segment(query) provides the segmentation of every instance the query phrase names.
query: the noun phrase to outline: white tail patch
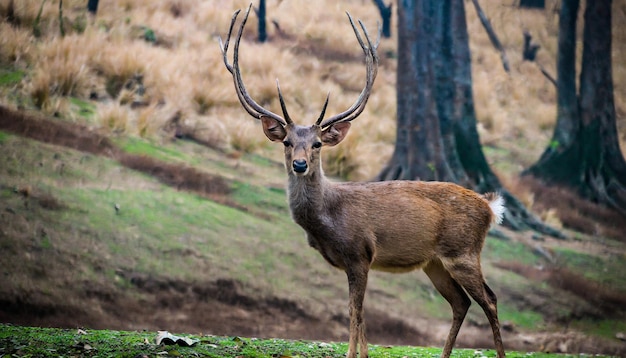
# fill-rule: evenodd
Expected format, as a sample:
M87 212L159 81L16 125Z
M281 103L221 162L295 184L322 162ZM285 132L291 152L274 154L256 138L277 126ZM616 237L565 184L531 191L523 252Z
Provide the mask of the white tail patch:
M505 204L505 202L502 196L498 194L496 194L489 202L489 206L494 216L493 222L497 224L501 224L503 220L503 216L506 209Z

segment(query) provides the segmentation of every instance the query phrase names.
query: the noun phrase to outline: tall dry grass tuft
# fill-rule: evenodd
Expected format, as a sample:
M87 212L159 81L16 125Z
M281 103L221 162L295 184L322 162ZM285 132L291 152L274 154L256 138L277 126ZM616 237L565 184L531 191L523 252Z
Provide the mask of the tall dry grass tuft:
M127 107L118 105L103 105L98 108L96 115L96 117L102 128L109 133L117 135L126 133L131 121L131 115Z
M141 76L144 74L146 65L148 58L145 49L147 45L123 42L118 44L110 44L99 51L90 59L90 63L99 75L105 78L107 94L114 98L118 96L128 81L137 76Z
M0 22L0 49L0 64L5 63L30 63L35 57L35 48L32 36L30 32L21 28L17 28L6 22Z
M88 66L89 52L84 50L89 47L85 37L78 35L70 35L63 38L56 38L40 46L40 60L36 63L31 76L25 87L33 102L37 108L44 109L50 107L50 101L53 96L66 96L87 97L90 89L95 84L95 79Z

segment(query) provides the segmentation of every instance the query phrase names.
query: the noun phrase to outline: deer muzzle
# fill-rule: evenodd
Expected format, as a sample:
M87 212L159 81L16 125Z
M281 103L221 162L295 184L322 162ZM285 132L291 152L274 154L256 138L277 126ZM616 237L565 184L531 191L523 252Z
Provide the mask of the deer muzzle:
M293 161L292 166L295 173L302 174L306 173L308 166L306 160L302 159L297 159Z

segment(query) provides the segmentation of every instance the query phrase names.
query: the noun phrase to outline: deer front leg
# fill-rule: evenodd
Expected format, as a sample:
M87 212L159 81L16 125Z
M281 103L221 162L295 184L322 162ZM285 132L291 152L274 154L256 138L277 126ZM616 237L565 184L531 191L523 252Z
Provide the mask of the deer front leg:
M346 271L349 287L349 305L350 327L349 347L347 355L347 358L356 358L357 350L357 345L359 346L360 358L368 358L368 348L365 329L365 324L363 316L363 304L367 283L369 267L368 263L360 263L356 265L347 267Z

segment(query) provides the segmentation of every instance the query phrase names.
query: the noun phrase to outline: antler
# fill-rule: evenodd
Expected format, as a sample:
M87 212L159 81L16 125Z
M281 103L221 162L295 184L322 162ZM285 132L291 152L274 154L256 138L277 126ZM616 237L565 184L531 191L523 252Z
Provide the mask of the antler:
M284 126L293 123L288 114L283 96L277 80L277 88L282 111L283 111L284 118L262 107L251 98L243 83L239 66L238 59L239 47L244 28L248 18L252 4L250 4L241 23L235 42L233 58L233 65L229 64L227 53L232 32L238 16L241 10L237 10L233 15L229 29L227 38L224 43L220 37L219 42L225 66L233 76L236 92L239 99L245 110L252 116L258 119L265 116L275 119ZM379 58L376 51L380 41L380 35L382 30L379 24L376 43L372 43L368 31L360 20L358 22L365 36L367 43L362 38L350 14L346 13L349 19L351 25L365 56L366 70L366 83L355 103L345 111L325 120L323 120L329 99L329 95L326 99L321 114L315 124L325 128L336 123L350 121L358 117L364 109L369 97L375 79L377 74Z
M220 47L223 57L224 62L226 67L233 76L236 92L239 99L245 110L252 116L258 119L262 117L270 117L280 122L283 126L289 124L293 123L287 112L283 97L277 80L277 86L281 107L285 118L282 117L262 107L252 99L246 89L242 80L241 73L239 66L238 59L239 47L244 28L248 18L252 4L251 2L246 12L239 29L235 43L233 58L233 63L231 66L228 62L227 52L232 32L238 16L241 10L237 10L233 15L227 37L226 42L222 41L221 36L219 39Z
M375 44L372 43L367 30L360 20L357 21L364 33L367 42L367 46L358 31L350 14L346 13L357 39L363 50L365 56L366 68L366 83L364 88L361 92L355 103L345 111L325 120L322 122L328 102L328 97L327 97L321 114L316 123L323 128L329 127L331 125L340 122L345 122L350 121L358 117L364 109L369 97L375 79L377 74L378 66L378 61L377 48L379 44L382 30L379 23L377 39Z

